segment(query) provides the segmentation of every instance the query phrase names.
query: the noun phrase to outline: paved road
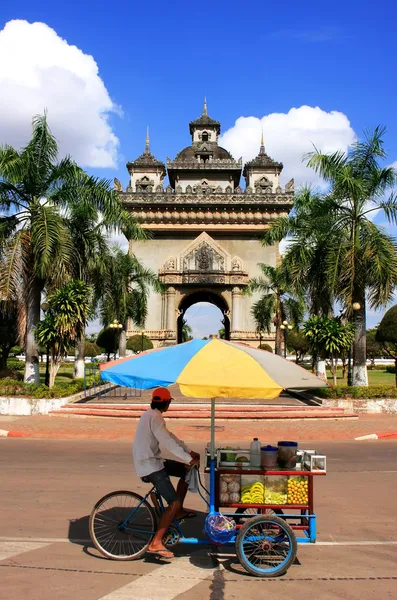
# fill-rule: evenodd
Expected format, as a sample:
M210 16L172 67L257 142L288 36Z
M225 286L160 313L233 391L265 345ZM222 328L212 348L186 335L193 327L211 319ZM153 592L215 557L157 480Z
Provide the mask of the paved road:
M1 471L0 554L0 596L9 600L69 599L90 600L158 599L165 600L230 600L243 597L252 600L270 593L275 600L288 597L292 600L313 596L313 588L320 599L343 598L366 600L376 597L396 598L397 527L395 513L397 487L396 442L320 442L311 444L328 455L328 476L316 480L316 509L318 516L318 545L299 547L298 561L283 578L275 580L255 580L242 570L233 554L222 554L210 546L199 550L178 546L176 559L169 564L160 564L144 561L118 563L102 559L88 541L87 520L92 506L101 495L115 488L147 489L133 475L129 443L118 441L71 441L2 439L0 443ZM201 524L191 522L185 531L191 534L200 533ZM203 508L192 494L190 504L191 508Z

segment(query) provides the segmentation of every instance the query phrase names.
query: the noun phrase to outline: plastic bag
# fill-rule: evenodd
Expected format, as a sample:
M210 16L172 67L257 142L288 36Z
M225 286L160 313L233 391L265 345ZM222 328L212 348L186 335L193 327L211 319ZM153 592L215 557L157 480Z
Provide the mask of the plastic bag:
M226 517L220 513L213 513L208 515L205 522L205 530L207 534L211 540L217 543L225 543L231 540L231 539L236 533L236 522L231 518Z
M185 481L188 485L188 490L193 493L198 493L199 489L199 481L198 470L196 467L192 467L192 468L188 470L185 477Z

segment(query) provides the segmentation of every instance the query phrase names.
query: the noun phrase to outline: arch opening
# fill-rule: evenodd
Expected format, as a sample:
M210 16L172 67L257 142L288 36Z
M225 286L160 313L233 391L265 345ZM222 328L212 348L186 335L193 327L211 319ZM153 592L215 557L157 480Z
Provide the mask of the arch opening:
M205 331L202 335L206 337L211 334L218 334L220 329L224 329L223 338L229 340L230 338L230 327L229 308L227 302L222 296L210 291L203 290L201 291L194 292L183 297L179 305L179 314L177 322L177 344L181 343L185 341L184 330L184 324L187 323L189 325L189 315L186 315L187 311L196 305L210 304L218 308L220 312L219 317L219 328L215 327L216 331Z

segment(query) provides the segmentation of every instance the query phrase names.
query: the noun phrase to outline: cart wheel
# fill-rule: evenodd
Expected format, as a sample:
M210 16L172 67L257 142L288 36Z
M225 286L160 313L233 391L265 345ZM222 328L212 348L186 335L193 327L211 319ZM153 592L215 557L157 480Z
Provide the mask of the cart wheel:
M236 552L241 565L251 574L258 577L274 577L284 574L294 561L297 553L297 544L295 536L290 526L280 517L260 515L256 517L249 518L242 526L236 538Z

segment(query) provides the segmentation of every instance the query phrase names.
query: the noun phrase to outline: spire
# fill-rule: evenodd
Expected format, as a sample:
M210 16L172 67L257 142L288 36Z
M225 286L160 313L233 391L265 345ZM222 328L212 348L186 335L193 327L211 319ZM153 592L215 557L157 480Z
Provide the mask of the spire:
M263 127L262 126L261 141L260 150L260 154L265 154L264 139L263 131Z
M207 106L206 97L204 97L204 101L203 112L202 114L206 116L207 116Z
M145 154L150 154L149 136L149 127L147 126L146 138L145 147Z

